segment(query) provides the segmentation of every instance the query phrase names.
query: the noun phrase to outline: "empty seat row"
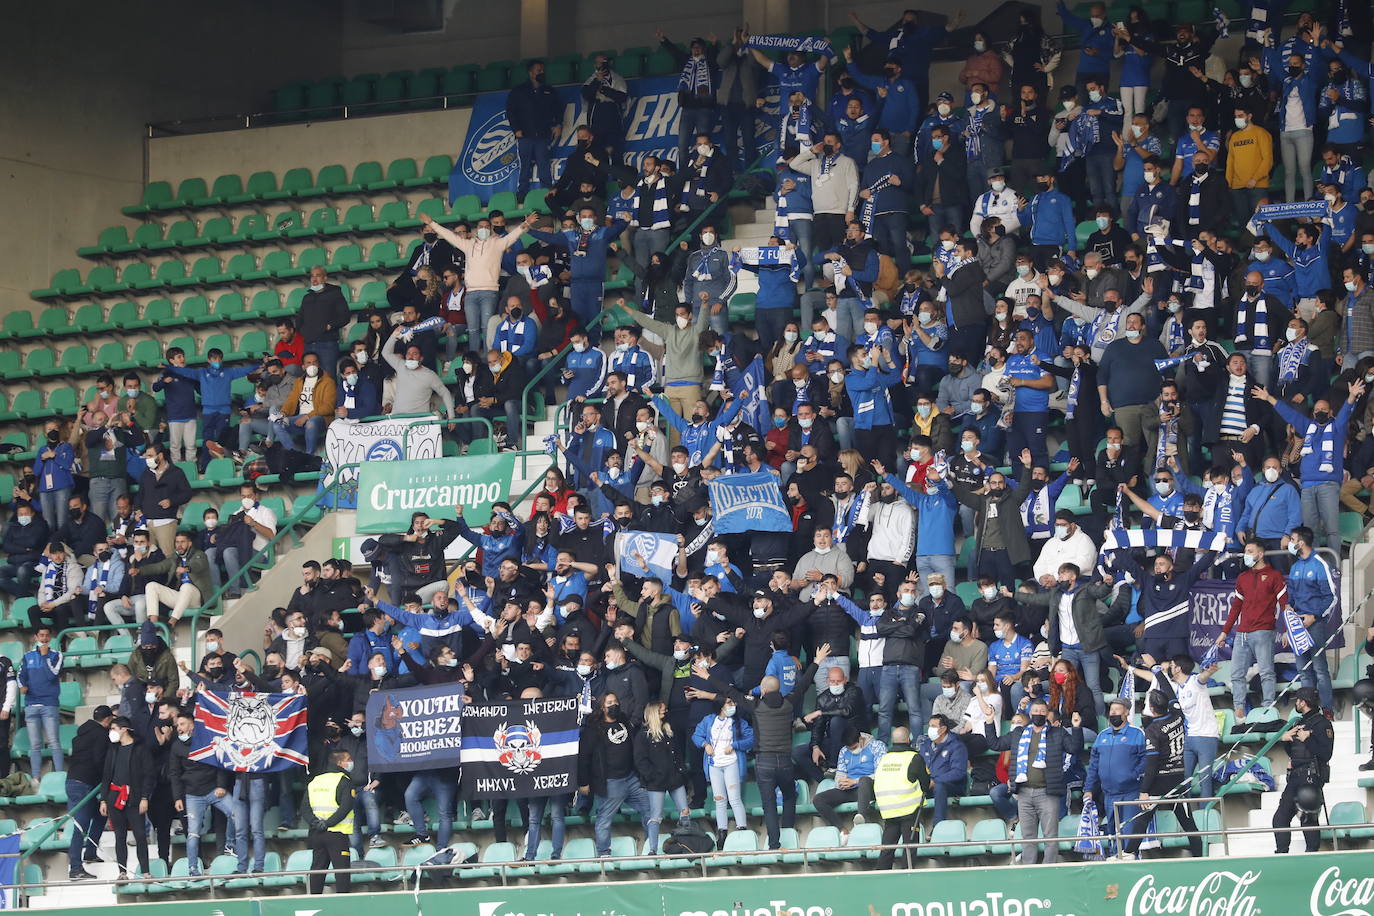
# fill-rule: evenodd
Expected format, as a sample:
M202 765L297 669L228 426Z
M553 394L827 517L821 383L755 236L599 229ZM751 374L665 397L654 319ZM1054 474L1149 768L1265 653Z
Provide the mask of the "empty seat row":
M75 344L62 349L60 356L55 349L41 346L29 348L21 364L19 352L11 351L0 352L0 380L38 379L156 368L166 364L165 352L168 347L180 347L185 351L188 364L194 365L205 362L210 349L221 349L226 360L256 359L269 352L269 340L266 330L256 329L243 333L236 343L228 333L211 334L200 347L192 336L179 337L165 343L157 339L141 339L128 351L123 343L109 341L93 352L86 344ZM38 395L35 389L15 392L15 404L26 395ZM58 389L52 393L69 390L74 402L77 393L72 389ZM18 417L31 417L35 414L20 413Z
M447 185L453 162L449 155L431 155L421 169L412 157L393 160L385 170L377 160L358 163L350 177L342 164L325 165L316 176L307 168L293 168L284 173L279 184L275 171L254 172L246 182L236 172L218 176L208 187L205 178L186 178L174 190L169 181L154 181L146 185L140 203L121 208L126 216L140 217L181 210L248 205L266 201L363 194L407 188L443 187Z

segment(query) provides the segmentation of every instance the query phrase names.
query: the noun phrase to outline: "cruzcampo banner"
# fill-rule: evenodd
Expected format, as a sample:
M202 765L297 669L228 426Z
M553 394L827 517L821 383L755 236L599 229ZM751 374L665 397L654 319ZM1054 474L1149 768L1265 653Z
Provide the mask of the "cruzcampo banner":
M415 916L417 911L465 916L798 916L1374 916L1374 879L1370 878L1369 851L1224 859L1185 859L990 867L928 867L913 871L852 871L817 874L800 871L777 876L723 877L708 870L705 878L590 881L586 883L477 887L447 891L367 893L366 903L369 916ZM299 916L303 897L259 897L260 916ZM310 898L323 916L346 911L325 898ZM987 861L1005 863L1011 852L998 851Z
M514 466L514 455L492 455L443 458L423 461L367 462L362 465L358 488L357 531L367 533L382 533L408 530L413 512L422 511L435 519L452 519L456 517L455 507L461 505L466 519L473 525L486 524L493 503L509 498Z

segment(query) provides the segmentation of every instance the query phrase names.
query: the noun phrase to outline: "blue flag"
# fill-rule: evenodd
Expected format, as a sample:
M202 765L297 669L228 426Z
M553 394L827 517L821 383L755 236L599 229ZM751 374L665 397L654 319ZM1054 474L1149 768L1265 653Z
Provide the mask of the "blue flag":
M730 382L733 394L742 401L740 417L762 435L771 427L770 409L766 396L766 377L761 356L755 356L752 362Z
M678 548L676 535L653 532L628 532L616 534L615 548L619 569L639 577L650 576L665 584L671 583ZM641 556L649 568L649 573L645 572L638 560Z
M252 773L278 771L308 764L306 697L298 694L262 693L208 687L203 684L197 689L195 722L190 759L230 771Z
M766 470L752 473L724 475L709 482L709 495L713 516L714 531L718 534L729 534L750 531L793 531L791 517L783 500L778 477Z
M1078 839L1074 846L1074 851L1084 854L1088 859L1103 859L1103 851L1101 842L1098 838L1098 813L1096 805L1091 795L1085 793L1083 799L1083 807L1077 832Z
M1315 645L1315 641L1295 610L1290 606L1285 608L1283 615L1290 645L1296 655L1302 655L1311 651Z

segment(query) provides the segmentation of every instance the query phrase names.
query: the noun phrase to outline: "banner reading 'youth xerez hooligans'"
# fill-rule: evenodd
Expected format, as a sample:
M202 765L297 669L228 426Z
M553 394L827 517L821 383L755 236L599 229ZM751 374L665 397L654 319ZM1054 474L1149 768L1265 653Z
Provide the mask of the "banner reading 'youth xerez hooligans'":
M578 698L570 697L468 705L463 712L464 743L462 752L463 792L469 798L522 798L569 794L577 788L576 776L579 741L578 716Z
M455 506L463 505L465 518L474 526L487 523L492 504L509 497L515 457L510 454L444 458L422 461L364 462L359 480L357 506L357 530L366 533L381 533L407 530L414 512L421 511L436 519L455 519Z
M447 684L442 686L374 691L369 697L366 710L366 733L368 737L368 764L370 769L377 772L425 770L458 766L462 747L462 695L456 684Z
M340 485L333 490L334 470L352 464L438 458L442 453L438 423L425 423L422 418L360 422L335 419L328 427L320 483L321 497L319 505L341 508L356 508L359 468L349 467L340 472Z

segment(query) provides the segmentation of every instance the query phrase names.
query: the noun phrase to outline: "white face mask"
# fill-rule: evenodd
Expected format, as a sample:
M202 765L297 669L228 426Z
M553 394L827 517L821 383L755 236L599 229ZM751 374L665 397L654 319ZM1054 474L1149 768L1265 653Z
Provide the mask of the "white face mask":
M831 694L837 696L841 695L845 689L845 684L829 684L828 688Z
M999 192L999 193L1005 189L1006 185L1005 181L1001 179L994 179L989 183L994 192Z
M1158 182L1158 174L1154 172L1145 172L1143 175L1144 179L1147 184L1152 186Z
M865 332L870 335L874 335L878 330L878 326L876 322L864 322L864 328Z
M145 691L145 702L150 703L155 703L158 699L158 695L153 691Z
M1089 280L1094 279L1100 274L1100 269L1096 268L1086 268L1085 273Z
M994 628L994 635L997 640L1001 640L1005 638L1007 632L1002 628Z
M680 329L686 329L690 323L690 318L683 316L677 316L675 319L676 326Z
M942 695L946 698L953 698L957 692L957 688L952 686L942 686Z
M1253 84L1254 81L1252 76L1243 74L1239 76L1240 85L1245 88L1250 88ZM1237 119L1238 125L1239 126L1242 119Z
M983 598L988 601L992 601L997 597L998 591L997 586L986 586L981 589L981 593Z
M703 245L709 247L714 245L716 241L716 235L712 232L705 232L701 234L701 241Z
M686 472L688 465L683 462L673 462L672 467L675 473L680 475Z
M211 517L204 519L204 523L207 530L214 530L218 524L218 518Z
M360 367L365 365L368 360L368 355L366 351L360 351L353 353L353 359Z
M1144 127L1141 125L1132 124L1131 129L1132 133L1137 139L1143 135L1144 131Z
M1141 335L1140 329L1130 328L1125 330L1125 337L1129 340L1133 341L1139 339Z
M764 619L766 615L766 609L759 607L761 608L753 608L753 614L754 618L760 620Z
M713 549L707 549L705 556L705 561L706 565L716 565L719 561L719 554L717 550Z
M324 289L324 284L311 284L309 287L310 291L318 293Z
M1323 196L1325 200L1328 204L1334 204L1336 201L1336 195L1332 194L1327 194Z
M940 732L938 727L930 727L927 731L927 736L931 742L938 742Z
M121 737L118 729L111 728L108 734L110 743L119 743Z
M344 376L343 377L343 382L345 387L350 389L356 386L357 374L349 374Z
M405 359L404 364L405 368L409 370L417 370L420 366L420 360L410 359Z
M940 103L937 107L937 111L941 117L948 117L952 109L948 103Z
M371 669L372 674L379 679L385 676L388 670L384 664L379 666L373 666Z
M211 640L206 642L206 651L209 653L218 653L220 646L218 641Z
M1276 468L1265 468L1263 474L1266 481L1272 484L1277 482L1280 476L1280 471Z
M982 94L980 93L974 92L970 94L970 100L972 105L976 106L980 104L982 100ZM976 48L981 42L975 45Z
M1248 125L1248 121L1244 118L1239 117L1234 119L1234 122L1237 129L1245 129Z
M475 236L479 241L485 241L491 237L491 229L484 227L476 229Z
M319 372L319 367L314 365L308 365L304 370L307 377L314 378L318 376Z
M1159 481L1155 483L1155 489L1158 494L1162 496L1166 496L1173 491L1172 484L1166 481Z
M145 462L148 468L152 470L156 470L158 463L156 458L152 457L147 457L149 458L145 458Z
M1299 334L1298 329L1289 328L1285 332L1285 336L1289 342L1297 341Z
M936 584L937 585L930 585L928 589L931 597L937 600L942 598L945 593L945 586Z
M695 147L697 153L701 156L704 157L709 155L711 151L711 146L708 144L700 144Z
M831 372L828 377L833 384L841 384L844 380L844 376L843 372Z
M1247 568L1256 566L1257 560L1253 555L1247 553L1243 555L1243 560L1244 564Z
M577 664L576 669L579 676L585 677L591 674L591 666L584 664Z
M1068 525L1056 525L1055 532L1057 538L1061 540L1067 540L1070 535L1070 530Z
M784 339L788 344L795 343L798 339L798 332L794 331L784 331Z

